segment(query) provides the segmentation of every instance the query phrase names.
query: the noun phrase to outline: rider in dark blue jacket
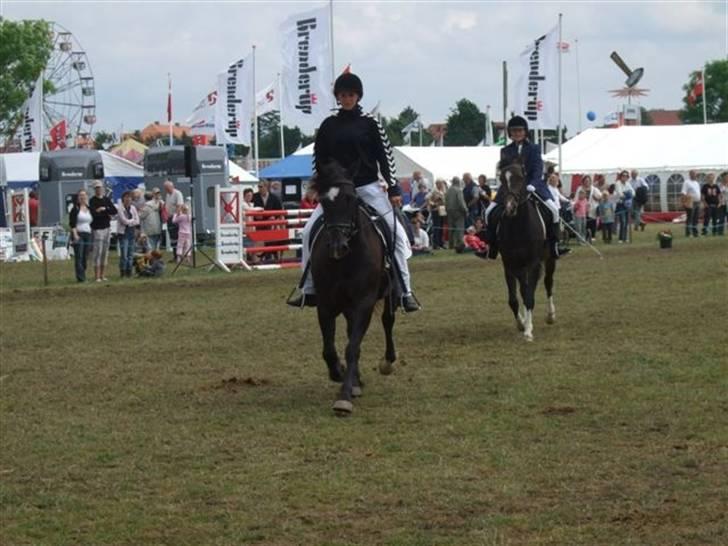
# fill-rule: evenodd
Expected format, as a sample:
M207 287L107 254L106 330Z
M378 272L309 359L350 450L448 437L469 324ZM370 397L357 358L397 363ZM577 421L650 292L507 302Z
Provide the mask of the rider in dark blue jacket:
M559 218L558 203L554 203L553 198L543 175L543 164L540 147L530 142L528 138L528 123L522 116L515 116L508 121L507 130L512 142L501 149L500 165L507 165L520 159L525 167L527 186L528 191L537 195L545 206L540 210L548 210L551 214L551 223L545 218L547 237L551 253L554 258L569 252L569 249L558 248ZM502 214L506 189L502 184L495 198L486 211L487 235L489 246L489 257L494 260L498 255L497 239L497 226Z

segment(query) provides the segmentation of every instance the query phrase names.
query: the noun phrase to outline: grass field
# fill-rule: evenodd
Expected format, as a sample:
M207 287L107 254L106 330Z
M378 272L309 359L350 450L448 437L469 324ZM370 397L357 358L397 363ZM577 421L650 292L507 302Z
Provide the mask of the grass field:
M726 325L728 297L728 239L675 240L672 251L659 251L653 233L639 234L635 245L607 247L604 261L583 248L560 263L556 279L557 324L546 326L543 290L538 291L534 344L523 342L507 307L501 264L450 254L412 260L414 283L425 310L399 319L395 329L400 359L395 375L384 377L374 371L384 349L378 320L370 330L362 351L365 392L349 419L336 419L330 409L337 387L327 381L315 312L290 310L283 303L297 277L296 271L228 274L191 271L157 280L128 280L76 286L69 263L51 264L51 287L41 289L39 264L1 265L0 466L0 545L349 545L728 545L728 363Z

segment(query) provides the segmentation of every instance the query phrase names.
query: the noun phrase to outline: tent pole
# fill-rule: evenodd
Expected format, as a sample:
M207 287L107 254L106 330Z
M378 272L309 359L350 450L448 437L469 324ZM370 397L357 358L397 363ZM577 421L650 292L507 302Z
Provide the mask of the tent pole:
M561 48L562 40L562 14L559 12L559 31L558 64L558 136L558 157L559 177L562 170L562 142L563 138L562 121L562 46Z

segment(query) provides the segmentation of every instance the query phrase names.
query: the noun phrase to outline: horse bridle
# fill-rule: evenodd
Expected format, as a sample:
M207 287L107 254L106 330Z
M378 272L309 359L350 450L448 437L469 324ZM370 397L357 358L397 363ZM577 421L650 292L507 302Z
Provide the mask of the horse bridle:
M337 231L341 232L342 236L348 240L355 236L358 230L358 205L349 223L328 223L324 215L324 229L327 231ZM331 187L349 186L354 187L353 183L349 181L343 181Z
M519 192L512 191L510 188L510 181L506 179L505 184L506 190L504 198L504 201L511 197L515 203L516 209L520 208L522 205L528 202L528 192L525 191L525 185L521 187ZM525 183L525 175L523 165L519 163L514 164L510 165L504 169L504 172L514 166L518 166L521 171L521 176ZM505 174L501 175L505 178ZM526 198L523 199L524 194Z

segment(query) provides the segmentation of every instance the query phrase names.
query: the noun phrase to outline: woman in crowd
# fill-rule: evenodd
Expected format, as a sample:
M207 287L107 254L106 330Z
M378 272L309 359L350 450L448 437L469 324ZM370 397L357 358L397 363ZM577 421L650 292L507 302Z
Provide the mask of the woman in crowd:
M727 213L728 193L728 172L727 172L720 175L719 189L720 193L719 196L718 219L718 235L724 235L726 226L726 221L728 221Z
M444 223L447 215L445 204L445 194L447 190L446 183L443 179L437 179L435 183L435 188L428 196L427 203L432 221L432 237L433 249L444 249L443 238Z
M80 190L77 195L76 202L70 212L69 221L72 237L72 243L74 251L74 262L76 278L78 282L85 282L86 278L87 259L92 247L92 235L91 224L93 219L88 202L88 193L84 190Z
M118 208L117 225L120 277L132 277L133 260L134 248L136 236L136 228L140 225L139 216L136 208L132 203L132 192L127 191L123 193L121 202Z
M617 222L618 236L619 243L627 242L629 238L629 231L628 226L629 220L629 216L632 206L633 191L628 182L629 178L629 173L625 170L620 173L614 185L615 189L614 193L617 197L617 201L615 211L615 217Z
M153 192L146 195L146 201L139 214L142 235L143 233L146 237L148 246L150 250L158 250L162 231L161 208L162 203L160 190L155 188L156 196Z
M590 242L596 233L597 225L597 207L601 199L601 191L593 184L590 176L587 175L582 178L581 184L581 188L584 192L588 205L585 229L585 238Z
M189 254L192 244L191 218L189 212L189 207L187 204L183 204L179 213L174 214L172 221L178 228L178 240L177 259L178 263L181 262L184 256L186 264L191 264L191 258Z
M108 280L105 276L105 269L108 263L108 252L110 240L110 221L113 216L117 214L117 210L110 198L106 196L103 182L99 180L94 182L94 196L89 199L89 206L92 216L91 228L92 232L93 248L92 260L94 263L96 283Z

